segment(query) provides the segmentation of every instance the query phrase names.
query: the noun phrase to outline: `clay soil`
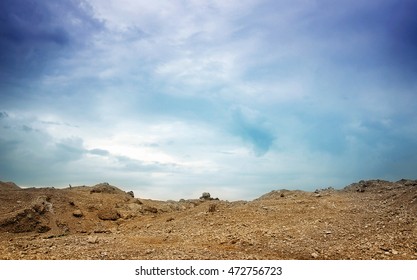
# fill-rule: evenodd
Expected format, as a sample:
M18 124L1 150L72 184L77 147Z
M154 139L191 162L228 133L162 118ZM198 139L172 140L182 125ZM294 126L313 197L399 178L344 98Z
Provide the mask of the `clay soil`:
M12 183L0 182L0 260L41 259L161 259L294 259L298 260L311 259L417 259L417 181L405 180L394 182L372 180L355 183L341 190L323 189L314 192L275 190L252 201L237 201L231 202L209 198L174 201L159 201L136 198L120 189L105 183L94 186L81 186L64 189L44 188L22 189Z

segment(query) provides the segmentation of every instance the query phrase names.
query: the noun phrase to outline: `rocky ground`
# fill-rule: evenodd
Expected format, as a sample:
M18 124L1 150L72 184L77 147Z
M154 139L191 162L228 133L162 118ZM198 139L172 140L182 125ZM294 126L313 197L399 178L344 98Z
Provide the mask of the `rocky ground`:
M341 190L325 189L313 192L276 190L252 201L239 201L231 202L212 199L207 193L200 199L173 201L159 201L134 198L132 193L127 193L106 183L90 186L81 186L64 189L44 188L21 189L13 183L0 182L0 259L199 259L417 259L417 181L405 180L394 182L372 180L355 183Z

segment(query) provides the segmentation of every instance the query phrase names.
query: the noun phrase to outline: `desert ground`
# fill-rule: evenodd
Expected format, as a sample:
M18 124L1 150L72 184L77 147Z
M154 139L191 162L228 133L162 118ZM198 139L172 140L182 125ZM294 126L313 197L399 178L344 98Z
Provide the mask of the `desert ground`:
M337 190L332 188L320 189L313 192L282 190L275 190L251 201L224 201L221 197L214 199L207 193L200 198L184 199L177 201L160 201L140 198L140 194L125 191L106 183L89 186L75 186L63 189L53 188L22 188L11 182L0 182L0 260L42 259L84 260L91 259L155 259L159 260L180 259L293 259L297 260L316 259L327 260L394 259L417 260L417 180L402 180L395 182L377 180L361 181Z

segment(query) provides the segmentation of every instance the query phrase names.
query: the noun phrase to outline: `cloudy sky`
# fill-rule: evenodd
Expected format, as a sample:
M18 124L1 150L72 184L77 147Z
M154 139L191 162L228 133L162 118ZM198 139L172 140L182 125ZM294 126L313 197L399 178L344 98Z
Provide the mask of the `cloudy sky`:
M252 199L270 190L283 188L311 190L329 186L342 187L358 180L376 178L391 180L417 177L417 2L412 0L315 0L211 0L203 1L73 0L51 1L1 0L0 5L0 181L13 181L22 186L65 186L108 182L127 190L133 190L137 196L159 199L196 198L205 190L222 199Z

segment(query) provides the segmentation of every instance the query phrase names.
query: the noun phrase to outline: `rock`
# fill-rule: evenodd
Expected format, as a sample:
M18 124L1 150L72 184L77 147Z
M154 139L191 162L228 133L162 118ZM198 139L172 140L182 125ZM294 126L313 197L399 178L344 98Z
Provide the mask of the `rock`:
M135 199L134 202L135 203L140 205L144 203L138 199Z
M316 252L314 252L310 255L314 258L318 258L319 256L320 255Z
M102 220L112 220L114 221L120 218L120 214L114 209L108 208L104 208L98 212L98 218Z
M130 203L126 205L125 204L124 208L129 211L134 212L140 212L138 211L142 210L142 206L136 203Z
M201 197L199 198L202 199L207 200L211 200L211 196L210 193L206 192L203 192Z
M50 227L45 225L41 225L38 229L38 233L45 233L49 231L50 230L52 229Z
M143 210L143 211L152 213L156 213L158 212L157 208L147 205L142 208Z
M98 237L96 236L89 236L87 240L88 243L94 244L98 243Z
M44 213L52 211L52 203L49 202L49 197L45 196L38 196L32 203L32 209L36 212L40 214L44 214Z
M133 198L134 198L134 192L133 191L130 191L126 193Z
M78 218L83 216L83 212L80 210L78 209L76 210L72 213L74 217L77 217Z

